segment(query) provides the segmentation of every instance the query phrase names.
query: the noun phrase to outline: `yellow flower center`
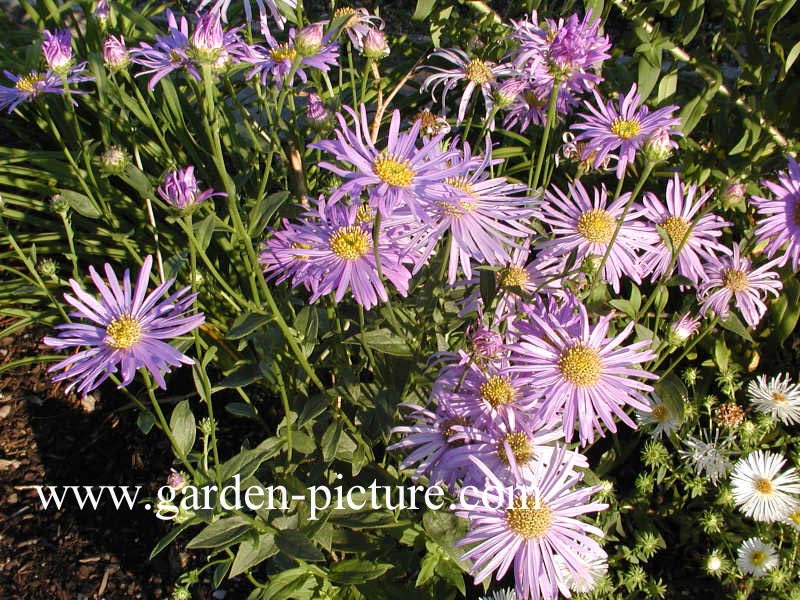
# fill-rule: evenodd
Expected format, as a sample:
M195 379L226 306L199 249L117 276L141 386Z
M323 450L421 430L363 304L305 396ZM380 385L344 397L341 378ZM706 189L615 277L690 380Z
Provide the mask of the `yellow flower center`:
M739 292L747 290L749 286L747 275L744 271L733 269L726 269L723 274L722 279L723 286L734 292Z
M35 72L30 72L30 73L19 78L15 85L15 86L19 91L27 93L35 93L36 84L45 80L42 74Z
M373 168L376 175L380 180L392 186L399 187L406 187L411 184L415 175L415 171L411 167L409 161L405 160L400 160L398 156L391 154L383 153L374 159L373 164Z
M800 510L794 510L789 516L789 518L793 523L799 527L800 527Z
M476 205L472 202L463 200L458 202L444 201L437 201L437 204L442 210L445 215L452 218L458 218L473 211Z
M772 397L775 403L782 404L786 402L787 398L785 395L779 392L772 392Z
M611 241L616 227L616 221L612 215L607 211L603 209L593 209L586 212L582 213L578 220L577 229L580 234L587 240L592 243L607 244Z
M602 372L602 365L600 357L596 350L585 346L581 341L575 345L567 349L560 355L557 365L559 370L565 379L577 386L582 387L590 387L597 383L601 376Z
M492 408L497 408L499 405L512 403L515 399L516 393L508 378L494 375L488 378L484 383L480 385L479 390L481 397L489 403Z
M500 278L500 284L502 288L515 287L523 288L529 281L529 276L527 271L522 266L512 265L502 271Z
M290 47L287 43L282 43L269 51L271 59L276 62L288 61L292 61L296 58L296 53L295 49Z
M106 336L103 341L110 347L114 349L127 349L132 347L138 343L141 338L142 330L141 324L134 318L130 315L123 315L112 320L106 327Z
M464 192L473 197L476 197L474 190L467 177L451 177L445 179L445 183Z
M359 226L345 226L338 229L330 236L329 241L331 250L338 256L347 260L355 260L361 258L369 251L371 244L370 236Z
M689 229L690 225L685 219L677 216L670 216L661 223L661 227L667 232L675 248L682 243Z
M768 479L760 478L755 481L755 489L760 493L766 495L771 495L774 489L772 484Z
M533 458L534 454L534 449L528 436L523 432L511 432L497 442L496 449L499 459L506 465L510 464L508 458L505 448L505 442L507 442L516 462L518 465L525 464Z
M360 224L365 223L371 223L374 218L375 214L374 212L368 204L362 204L357 208L356 219L356 223Z
M463 417L455 417L444 422L442 428L442 434L445 440L449 440L449 438L457 433L455 426L460 426L465 427L471 424L467 418ZM459 440L460 441L448 442L448 444L455 446L463 444L463 442Z
M522 95L523 99L530 108L542 108L545 104L545 100L541 99L533 90L526 90Z
M465 75L466 79L479 85L483 85L494 80L495 78L491 69L486 62L480 59L473 59L465 66Z
M628 120L618 117L614 119L611 125L611 132L615 135L625 140L636 137L641 132L641 126L638 119Z
M758 566L763 565L766 560L767 556L765 552L758 550L752 552L750 559L753 565Z
M512 508L506 510L506 522L511 530L526 540L538 539L545 535L553 523L553 511L545 504L532 496L528 496L524 508L522 500L518 498L514 500Z
M651 413L652 418L660 423L668 419L669 413L665 405L660 404L653 407Z

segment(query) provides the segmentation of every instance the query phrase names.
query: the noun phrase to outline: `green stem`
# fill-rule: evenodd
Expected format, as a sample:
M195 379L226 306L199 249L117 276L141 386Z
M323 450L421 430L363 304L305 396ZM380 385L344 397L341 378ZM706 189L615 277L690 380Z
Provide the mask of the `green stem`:
M666 377L702 340L713 330L718 321L718 317L714 317L706 326L703 331L696 336L686 347L682 352L668 367L660 376L662 378ZM669 356L665 354L664 356L659 358L648 370L655 371L664 361Z
M290 416L291 412L288 397L286 391L286 386L281 371L276 362L272 363L274 373L278 384L278 388L286 419L286 431L287 453L287 462L291 463L293 446L292 439L292 424L290 420Z
M535 191L538 187L545 155L547 151L547 146L550 132L556 119L557 107L557 100L561 85L559 82L553 88L550 99L545 127L543 132L539 150L537 156L535 172L532 181L529 180L529 188Z
M73 277L76 281L80 281L80 276L77 253L75 248L74 239L74 235L71 224L66 212L59 212L64 227L69 247L73 271Z

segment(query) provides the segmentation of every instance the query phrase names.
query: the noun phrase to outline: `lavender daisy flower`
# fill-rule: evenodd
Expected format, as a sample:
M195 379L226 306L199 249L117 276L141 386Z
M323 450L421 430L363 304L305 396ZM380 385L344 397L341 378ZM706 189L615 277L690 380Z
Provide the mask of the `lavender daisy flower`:
M654 231L652 236L653 244L647 248L642 260L643 272L652 272L651 280L655 282L660 278L671 275L667 271L673 256L673 252L680 248L677 261L678 273L697 284L706 277L703 263L710 260L715 253L726 254L730 251L716 240L722 235L721 229L730 224L714 214L706 214L694 219L713 192L710 190L695 201L697 186L693 184L685 186L676 173L667 184L666 193L666 204L661 202L653 193L647 192L643 198L644 210L641 214L655 226L660 226L669 236L671 247Z
M543 242L538 246L545 256L559 257L564 265L572 252L576 252L576 258L579 265L586 260L604 257L629 198L628 192L609 204L605 186L593 189L593 200L579 179L568 185L568 195L555 186L546 192L546 201L541 204L540 220L550 225L552 229L553 239ZM647 230L638 220L643 211L640 205L634 204L625 216L624 222L612 246L601 275L611 286L615 292L619 292L621 279L624 274L639 284L642 271L638 254L640 250L647 249L652 241Z
M372 220L360 219L358 208L319 199L317 211L306 213L307 220L297 225L293 230L297 236L287 249L285 237L280 239L276 245L266 242L264 270L280 276L289 256L305 263L302 269L293 268L294 282L303 283L312 293L311 302L315 302L320 296L332 293L338 303L350 287L356 302L368 309L389 297L378 272L373 247ZM397 242L387 234L388 229L380 235L379 246L382 273L404 297L407 293L411 275L402 261L413 259L406 256Z
M326 72L333 66L338 65L338 42L323 42L316 53L306 55L299 54L295 46L296 30L290 28L287 42L278 42L269 32L265 33L268 48L257 46L250 47L247 55L244 60L253 64L253 69L247 74L248 78L259 74L262 84L266 83L268 76L272 77L279 90L284 84L292 86L294 81L286 81L291 70L299 55L300 59L294 74L304 83L309 79L302 67L310 67Z
M288 19L279 10L277 0L255 0L259 14L259 20L260 28L262 32L269 30L267 20L268 14L275 22L277 27L282 31ZM232 0L202 0L197 7L199 11L211 3L211 10L219 12L222 15L223 21L227 23L227 12ZM253 23L253 14L250 0L245 0L244 3L245 18L247 23ZM285 5L293 11L297 8L297 0L280 0L281 4Z
M560 592L569 598L568 578L584 580L590 577L588 563L593 557L604 558L606 553L592 536L602 537L602 531L576 517L606 509L606 504L592 501L591 496L599 490L599 486L577 488L583 476L574 471L575 453L567 454L563 446L546 468L541 470L533 481L516 480L514 487L499 479L488 467L475 460L476 466L485 474L487 481L486 489L463 488L456 514L470 520L470 532L456 545L473 547L465 553L464 558L473 561L472 573L479 584L496 572L496 578L501 579L513 564L517 598L555 600ZM557 570L555 557L561 557L565 568Z
M713 257L706 266L707 278L698 289L698 296L702 303L700 314L705 315L712 309L717 316L724 317L729 314L731 299L741 312L746 323L753 328L757 326L767 309L764 299L770 294L777 297L782 287L779 274L771 270L783 259L778 258L753 270L749 259L741 256L740 245L734 245L732 256Z
M165 177L163 183L157 190L162 199L172 206L180 210L190 209L213 196L227 196L227 194L209 189L199 193L198 182L194 175L194 166L189 166L184 168L169 172Z
M761 182L774 194L773 200L756 196L750 199L757 210L759 218L755 234L759 240L768 242L764 250L768 257L772 257L786 245L777 265L782 266L791 260L792 270L797 271L800 264L800 167L794 157L788 156L788 170L778 173L778 183L766 180Z
M137 76L153 74L148 83L148 88L151 92L159 80L174 71L180 69L184 69L199 82L201 76L187 52L190 48L188 20L183 15L178 22L171 10L167 9L168 35L156 35L156 41L155 45L144 42L130 52L132 62L145 67L145 70L137 74Z
M629 336L634 326L633 321L614 337L607 337L613 315L602 316L594 327L590 326L586 309L580 305L580 330L576 336L575 328L566 329L550 315L540 316L531 312L529 322L518 320L514 326L520 336L520 340L511 346L512 364L509 371L522 373L535 384L548 390L543 407L545 421L562 412L565 441L571 441L577 420L579 427L579 435L582 445L594 441L595 432L603 436L601 421L610 432L617 432L614 416L630 427L635 428L635 424L623 408L628 405L643 411L649 411L650 402L645 393L654 391L651 386L636 379L657 379L656 375L637 368L636 365L655 358L655 354L649 349L650 341L645 340L622 347L622 342Z
M608 36L599 36L600 18L592 19L592 11L587 11L582 21L577 14L572 14L566 22L562 18L557 22L548 18L540 27L535 10L530 21L517 22L512 37L520 43L519 49L511 54L515 67L530 80L534 97L541 99L546 107L555 85L560 84L557 107L559 114L567 114L578 102L577 95L593 89L603 79L598 74L605 59L611 57L607 52L611 46Z
M64 85L71 86L77 84L95 80L92 76L80 74L85 70L85 63L73 67L67 75L63 77L51 71L41 72L32 71L26 75L17 75L4 70L5 76L14 83L13 87L0 86L0 110L6 109L10 114L20 104L26 101L31 102L41 94L64 94ZM84 94L88 91L76 89L70 89L70 94Z
M529 237L533 232L528 223L534 214L532 198L519 194L528 191L525 185L509 183L505 178L491 178L486 168L498 162L492 160L489 152L483 157L473 157L469 145L465 143L462 155L451 159L450 163L454 166L462 165L467 175L446 178L442 185L429 187L425 206L429 216L418 231L414 243L426 261L449 230L451 240L448 268L448 283L454 283L459 265L467 279L472 276L471 259L490 265L503 265L511 260L509 248L521 247L521 240Z
M68 72L73 62L71 43L71 36L69 28L53 32L52 34L49 30L43 30L44 40L42 43L42 51L48 68L54 72L60 74Z
M547 96L540 96L532 86L526 86L507 110L503 122L503 127L507 129L515 129L521 133L526 131L531 124L539 126L543 126L546 121L547 105L548 101Z
M421 91L430 89L433 99L437 102L436 93L437 87L442 86L441 103L443 107L447 106L446 99L447 93L463 81L467 81L459 105L457 116L457 123L462 123L472 95L477 87L482 92L485 108L485 113L487 117L492 113L493 97L492 90L499 77L511 75L511 65L500 65L477 58L471 58L462 50L455 48L434 51L430 57L439 57L454 65L456 68L445 68L429 66L435 73L427 77L423 83Z
M370 137L366 108L361 104L360 115L345 105L344 110L354 119L354 130L350 130L342 113L336 113L340 126L335 132L337 140L324 140L310 146L332 153L341 162L354 167L355 172L328 162L321 162L319 166L331 171L343 178L343 183L330 197L335 200L348 195L352 198L359 198L363 190L368 190L371 206L385 216L390 215L395 208L405 206L421 220L425 220L425 208L423 201L429 187L443 182L449 177L462 177L466 170L463 164L448 165L449 160L457 155L455 151L441 152L440 143L444 134L438 134L427 140L421 148L416 147L422 121L416 121L408 132L400 133L401 116L398 110L393 111L385 149L379 150Z
M583 159L595 151L594 166L599 167L610 153L615 152L618 157L616 172L618 178L622 177L628 164L635 161L636 153L649 138L660 128L665 128L671 135L682 135L672 127L680 125L680 119L672 115L679 107L672 105L650 112L647 106L642 105L642 98L637 92L637 85L633 84L628 94L619 100L619 109L610 101L604 104L600 95L593 89L597 105L585 104L591 114L579 114L585 121L572 125L573 129L583 131L576 137L577 141L588 140Z
M89 320L92 324L70 323L56 326L58 337L44 337L44 343L58 350L89 346L51 367L47 372L54 373L53 381L72 380L66 389L68 393L74 386L83 396L97 387L119 368L122 380L119 387L125 387L132 381L137 370L146 367L161 388L166 389L164 376L171 368L194 362L165 341L185 334L199 327L205 321L202 314L186 315L197 295L184 288L164 299L163 295L175 280L167 280L147 295L147 288L153 260L151 256L146 256L135 284L132 289L129 270L125 270L121 284L110 264L105 265L106 281L90 266L89 273L100 295L99 299L86 292L76 280L69 281L74 295L65 294L64 299L77 310L69 316Z

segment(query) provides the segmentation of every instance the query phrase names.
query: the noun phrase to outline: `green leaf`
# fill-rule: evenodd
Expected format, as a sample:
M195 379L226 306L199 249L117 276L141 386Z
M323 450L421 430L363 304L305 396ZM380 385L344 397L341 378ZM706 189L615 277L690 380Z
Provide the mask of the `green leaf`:
M155 191L149 180L145 174L133 164L130 164L123 173L118 176L139 193L143 199L150 198L151 199L155 197Z
M194 444L196 436L196 425L195 418L191 411L190 405L188 400L183 400L177 404L172 413L170 420L170 428L174 437L179 450L184 456L188 455Z
M301 412L297 420L296 425L299 428L307 423L315 421L316 417L324 413L330 405L330 401L327 397L320 394L312 397L305 403Z
M306 357L310 356L316 344L318 332L319 320L316 307L309 305L300 310L293 324L294 329L298 332L299 336L298 340L301 344Z
M365 332L363 336L365 345L373 350L386 354L403 358L408 358L412 357L412 353L407 344L390 330L385 328ZM362 335L355 335L345 340L345 343L352 344L362 344Z
M326 463L332 462L335 457L339 442L342 434L343 426L340 420L336 420L329 425L322 437L321 444L323 459Z
M259 312L250 312L238 316L231 327L226 334L226 339L235 340L243 338L272 320L272 316Z
M753 338L748 330L737 315L732 312L726 317L719 320L719 324L725 329L737 335L750 342L753 342Z
M149 558L151 560L176 539L187 529L197 523L197 518L193 518L177 526L170 530L164 537L159 540L151 552Z
M792 277L785 281L781 295L771 308L776 320L775 333L780 344L784 343L794 331L800 317L800 283L796 278Z
M196 224L193 224L194 233L198 244L198 251L203 252L209 247L215 228L217 217L215 213L209 213L203 220Z
M262 535L255 539L247 539L241 542L231 567L230 576L232 578L250 569L279 552L274 540L274 535L268 533Z
M244 402L232 402L225 405L226 412L235 416L251 419L255 419L257 415L253 406Z
M248 222L248 232L250 236L254 237L262 233L272 217L282 204L284 204L291 194L287 191L281 191L262 197L256 204L250 212Z
M314 596L314 592L317 586L315 579L312 575L308 573L306 567L299 567L283 571L271 577L268 585L263 590L260 597L261 600L286 600L290 599L297 600L311 600Z
M304 534L297 530L287 530L283 531L279 531L275 539L278 548L287 555L298 560L313 562L320 562L324 561L324 557L322 553L312 541Z
M262 442L255 448L243 451L228 460L219 467L220 477L223 482L227 481L238 473L242 482L254 474L261 464L277 455L280 451L283 445L283 441L279 438L271 437Z
M103 214L100 210L88 196L71 190L60 190L59 193L68 203L71 208L83 216L90 219L96 219Z
M146 435L149 433L155 423L155 418L151 412L147 411L141 411L137 418L137 425L141 432Z
M659 78L661 70L661 62L662 52L660 48L654 48L649 50L639 58L638 67L638 91L641 95L643 99L647 99Z
M800 54L800 42L796 42L787 54L785 59L784 66L784 72L788 72L796 61Z
M686 387L679 377L673 373L669 373L654 384L654 390L661 400L667 407L671 414L675 415L680 423L683 421L685 403L689 397L688 391Z
M421 21L427 19L432 13L436 3L436 0L417 0L415 10L412 16L412 20Z
M445 550L449 557L455 561L462 569L466 570L470 567L470 563L461 559L463 553L455 546L455 542L465 536L468 528L466 521L457 517L451 512L439 510L440 511L426 511L423 516L423 526L430 539L434 541ZM445 502L446 498L441 498L439 502Z
M793 8L797 0L783 0L776 4L770 12L770 16L766 28L766 44L768 47L771 43L771 39L773 31L778 22Z
M253 530L251 525L241 517L235 516L221 519L210 524L191 540L187 543L187 548L206 548L210 549L227 547L239 539Z
M358 584L380 577L390 569L393 565L386 563L375 563L354 558L355 559L347 559L336 563L328 570L328 577L332 582L343 585Z
M731 352L725 342L724 338L720 337L716 339L714 349L714 360L720 372L724 372L728 371L729 363Z

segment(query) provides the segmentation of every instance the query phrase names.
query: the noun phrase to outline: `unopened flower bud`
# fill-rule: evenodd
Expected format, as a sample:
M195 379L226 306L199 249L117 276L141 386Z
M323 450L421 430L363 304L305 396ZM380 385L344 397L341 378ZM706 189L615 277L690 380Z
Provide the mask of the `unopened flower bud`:
M129 63L129 53L126 47L122 36L116 37L110 36L104 41L103 48L103 57L104 63L109 70L114 71L118 71L126 67Z
M470 339L474 352L478 357L486 359L494 357L504 346L503 338L499 333L491 331L491 329L483 325L479 325L470 335Z
M49 68L53 71L60 74L66 74L69 70L73 63L70 32L67 28L63 30L58 30L53 33L47 30L43 31L44 39L42 43L42 52Z
M110 15L110 6L108 0L98 0L94 13L95 18L100 21L101 25L106 22Z
M513 105L522 93L528 84L522 80L514 79L509 79L502 83L499 87L494 90L493 94L494 104L497 109L506 109Z
M689 338L696 333L699 327L699 321L687 313L672 323L668 335L668 339L669 343L675 346L680 346Z
M102 169L111 174L120 174L124 172L130 163L130 158L125 150L117 146L112 145L102 154L101 161Z
M220 12L216 10L212 10L200 16L198 22L192 35L191 42L194 57L203 62L214 63L224 46L223 35L223 31Z
M323 43L323 25L320 23L313 23L302 28L296 35L294 41L294 48L300 56L315 56L321 50Z
M746 187L740 183L733 182L726 186L722 192L720 198L723 208L728 209L739 207L740 208L744 208L744 200L746 193Z
M213 432L217 426L215 420L206 417L201 419L198 425L201 432L204 436L210 436Z
M177 586L173 591L171 596L171 600L191 600L192 595L188 588L184 586Z
M57 194L51 197L51 209L58 214L65 215L69 208L69 203L61 194Z
M379 61L389 55L390 49L385 36L383 32L377 29L370 28L364 37L362 54L367 58L372 60Z
M318 129L323 128L329 123L329 112L325 106L321 98L318 94L312 92L308 95L306 109L306 116L308 121L311 126Z
M178 491L184 488L187 484L187 480L184 474L175 470L176 469L170 469L170 473L167 477L166 484L171 488Z
M672 155L672 149L677 145L671 141L668 128L663 127L658 127L645 142L643 149L646 159L653 162L661 162L666 160Z
M54 279L57 275L58 267L57 263L53 260L49 258L43 258L37 265L37 271L44 277Z

